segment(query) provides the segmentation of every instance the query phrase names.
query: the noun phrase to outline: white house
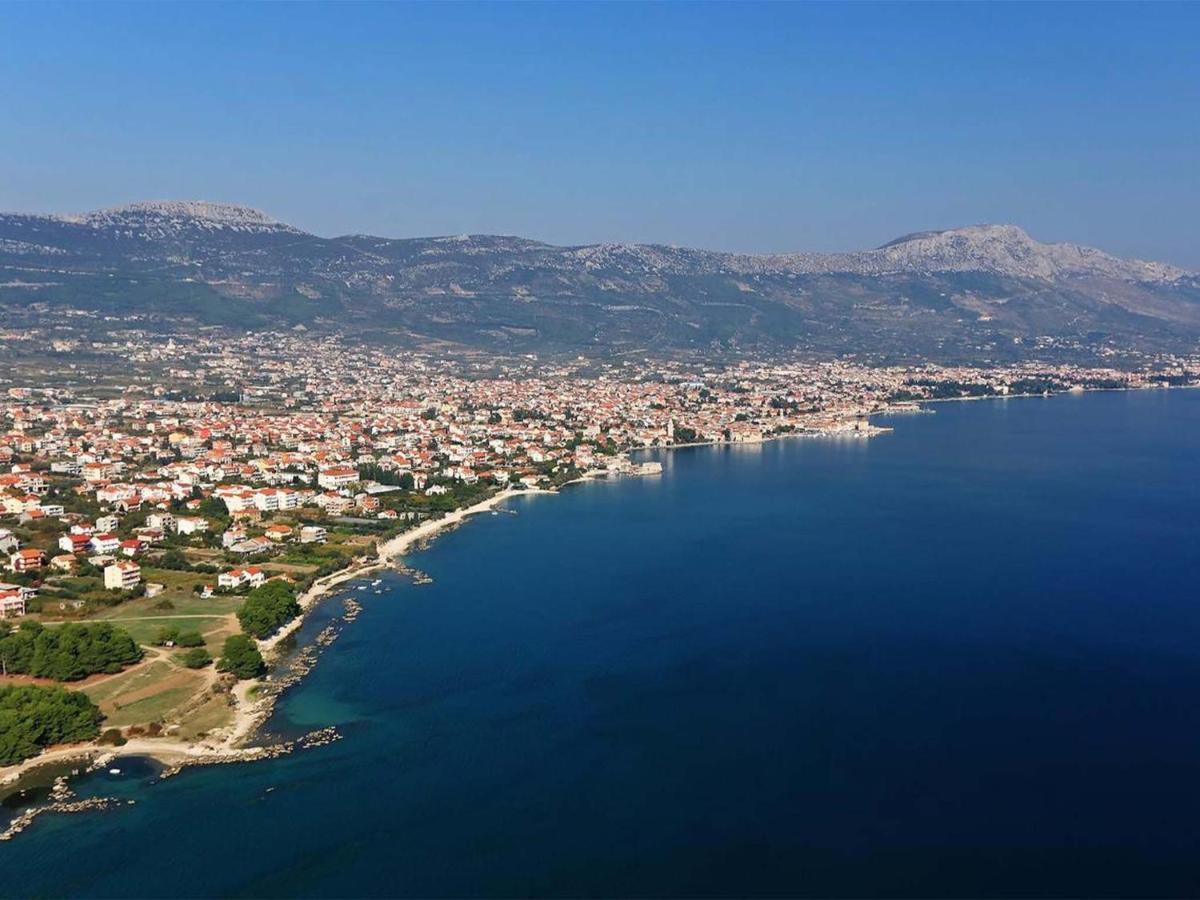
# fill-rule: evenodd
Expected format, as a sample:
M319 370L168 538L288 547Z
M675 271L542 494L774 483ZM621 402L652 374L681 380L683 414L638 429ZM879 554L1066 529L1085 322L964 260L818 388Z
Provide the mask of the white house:
M312 543L325 543L327 539L327 532L325 528L318 526L301 526L299 538L301 544Z
M99 533L92 536L89 543L93 553L100 554L108 554L117 552L120 547L120 540L117 535L110 533Z
M112 564L104 568L104 584L106 589L113 590L128 590L134 588L141 580L140 566L131 560L123 560Z
M260 569L252 566L240 569L235 569L218 575L218 588L233 589L245 585L257 587L265 582L265 573Z
M283 489L264 488L254 491L253 496L253 502L255 507L262 511L290 510L298 508L300 504L300 495L298 491Z
M12 553L19 549L20 544L19 540L12 532L7 529L0 528L0 553Z
M189 535L207 532L209 525L208 521L202 517L180 517L175 520L175 529L179 535Z
M246 532L244 528L238 527L232 527L222 533L221 538L222 547L227 549L232 546L246 539Z
M146 526L165 532L171 529L175 522L175 518L172 514L164 512L157 512L147 515L145 522Z
M359 475L356 469L348 467L332 467L319 471L317 482L319 486L328 490L335 490L359 480Z
M0 619L22 616L26 615L26 598L19 590L0 590Z
M217 488L213 493L217 498L224 502L228 511L232 514L240 513L255 506L255 493L244 486L238 485Z

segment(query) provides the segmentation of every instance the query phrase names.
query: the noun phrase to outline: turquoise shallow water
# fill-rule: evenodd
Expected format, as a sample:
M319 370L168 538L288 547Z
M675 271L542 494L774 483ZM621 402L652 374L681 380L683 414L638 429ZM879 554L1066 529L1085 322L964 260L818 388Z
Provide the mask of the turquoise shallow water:
M936 416L893 417L894 433L869 441L813 439L666 453L663 477L590 484L510 503L517 515L481 516L413 560L437 580L421 588L389 575L384 595L358 594L366 609L281 705L271 728L283 734L336 723L342 742L271 762L193 770L158 785L149 766L91 779L86 791L135 797L137 805L112 813L47 819L0 850L0 893L6 896L893 895L1195 894L1200 888L1200 837L1193 813L1200 798L1200 596L1196 578L1200 549L1200 391L1171 391L939 405Z

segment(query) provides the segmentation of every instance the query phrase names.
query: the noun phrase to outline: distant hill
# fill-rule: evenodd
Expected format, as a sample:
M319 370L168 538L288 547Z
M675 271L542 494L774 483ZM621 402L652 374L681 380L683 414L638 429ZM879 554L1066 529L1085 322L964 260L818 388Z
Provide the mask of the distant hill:
M1151 350L1194 350L1200 337L1200 275L1164 264L1122 259L1080 245L1039 243L1015 225L984 225L904 236L874 250L846 253L731 254L655 245L618 244L560 247L515 237L479 235L402 240L356 235L326 238L300 231L251 208L213 203L168 201L137 204L78 215L0 214L0 315L15 317L83 309L120 317L137 314L147 323L344 329L379 339L438 341L505 351L809 350L968 359L1010 359L1048 341Z

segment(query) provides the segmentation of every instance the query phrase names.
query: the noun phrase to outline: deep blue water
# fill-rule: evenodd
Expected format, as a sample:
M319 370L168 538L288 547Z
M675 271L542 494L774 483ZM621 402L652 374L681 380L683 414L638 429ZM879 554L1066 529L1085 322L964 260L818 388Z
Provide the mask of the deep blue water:
M89 791L134 795L138 805L117 812L46 819L0 851L0 895L185 895L1106 895L1200 894L1200 479L1200 390L938 405L937 415L890 418L896 432L870 441L812 439L668 453L662 478L588 484L510 504L519 514L478 517L413 560L437 580L421 588L389 575L385 595L361 594L366 610L282 704L272 727L284 732L337 723L344 741L267 763L197 769L151 787L148 769L93 779Z

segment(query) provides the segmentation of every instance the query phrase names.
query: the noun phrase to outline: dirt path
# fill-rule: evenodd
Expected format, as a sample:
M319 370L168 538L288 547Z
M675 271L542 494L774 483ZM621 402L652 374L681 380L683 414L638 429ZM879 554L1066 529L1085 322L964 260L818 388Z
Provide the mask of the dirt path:
M190 614L158 615L139 616L113 617L96 620L103 622L138 621L169 619L221 618L228 618L234 614L226 613L217 613Z

